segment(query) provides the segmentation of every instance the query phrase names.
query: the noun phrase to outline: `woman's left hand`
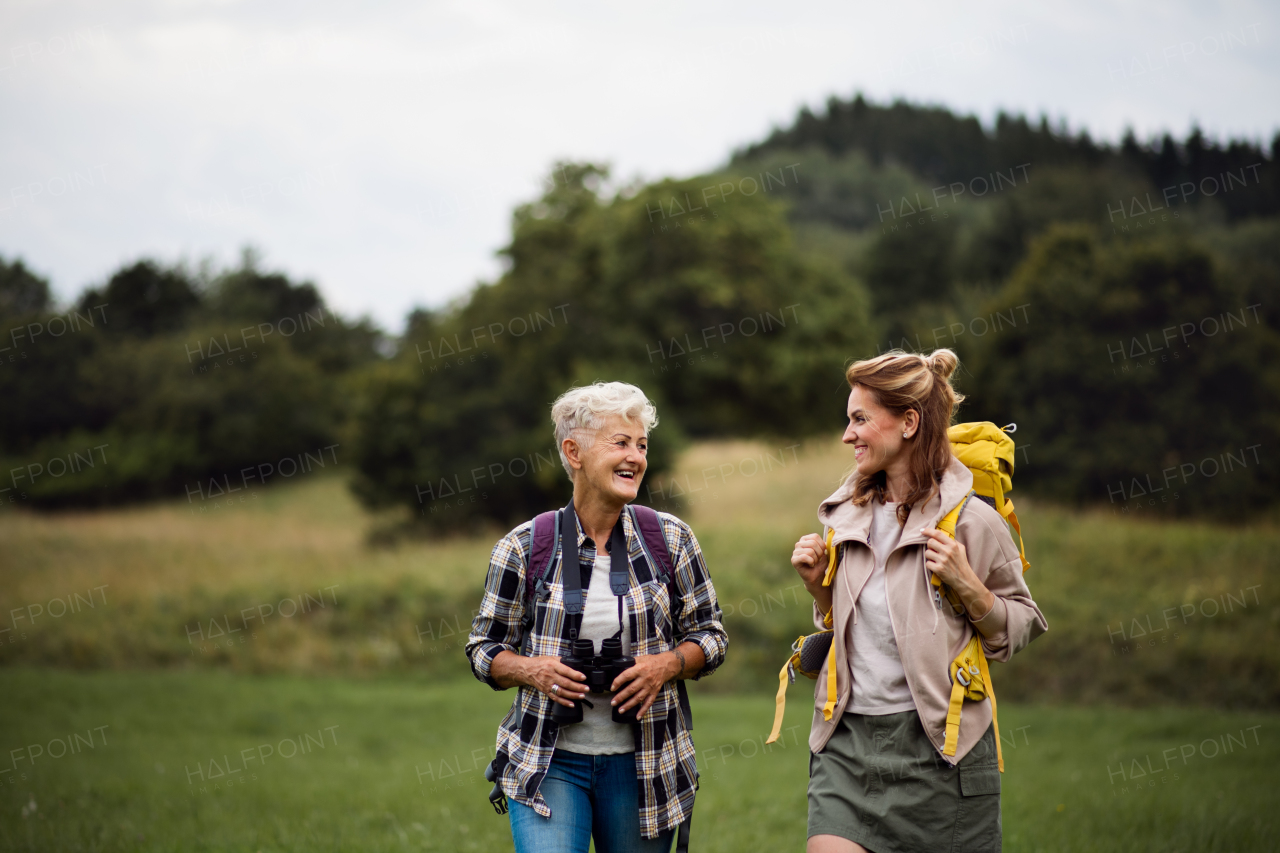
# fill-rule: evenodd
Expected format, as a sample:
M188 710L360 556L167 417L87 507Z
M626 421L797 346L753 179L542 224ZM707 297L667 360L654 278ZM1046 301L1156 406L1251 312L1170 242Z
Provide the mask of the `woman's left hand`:
M964 546L936 528L921 531L928 539L925 555L925 564L928 569L938 576L941 581L949 586L958 590L976 579L968 562Z
M678 675L679 662L670 652L656 655L637 656L635 665L618 675L610 689L618 691L611 701L612 706L617 707L624 712L638 705L637 719L641 719L656 699L658 693L665 683Z
M940 530L929 529L920 531L928 539L925 554L925 566L957 594L973 619L981 618L976 614L988 614L994 605L994 596L978 578L969 564L965 547Z

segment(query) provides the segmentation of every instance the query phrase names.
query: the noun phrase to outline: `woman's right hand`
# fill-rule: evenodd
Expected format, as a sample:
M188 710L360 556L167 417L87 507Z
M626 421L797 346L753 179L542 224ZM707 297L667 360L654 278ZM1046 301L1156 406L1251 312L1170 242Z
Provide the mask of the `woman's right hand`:
M820 588L827 569L827 547L822 537L816 534L807 534L796 543L791 559L792 565L800 575L807 589L812 593L816 588Z
M830 614L833 603L833 589L822 586L828 563L828 550L824 539L816 534L810 534L801 538L796 544L791 560L793 566L801 577L807 592L811 595L822 614Z
M556 702L567 707L573 707L573 701L582 699L586 694L586 687L578 682L583 682L587 679L583 674L563 664L558 656L536 656L530 657L518 656L519 660L516 676L520 683L535 688Z

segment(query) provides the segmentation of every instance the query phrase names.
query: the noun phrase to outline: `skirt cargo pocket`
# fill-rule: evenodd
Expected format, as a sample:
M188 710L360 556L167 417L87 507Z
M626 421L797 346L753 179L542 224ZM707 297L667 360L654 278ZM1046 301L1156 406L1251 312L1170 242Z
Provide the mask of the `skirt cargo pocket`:
M958 767L960 786L962 795L966 797L1000 793L1000 773L997 765L963 767Z
M968 797L1000 793L1000 774L996 759L997 753L995 741L994 727L989 727L982 737L973 748L957 766L962 797Z

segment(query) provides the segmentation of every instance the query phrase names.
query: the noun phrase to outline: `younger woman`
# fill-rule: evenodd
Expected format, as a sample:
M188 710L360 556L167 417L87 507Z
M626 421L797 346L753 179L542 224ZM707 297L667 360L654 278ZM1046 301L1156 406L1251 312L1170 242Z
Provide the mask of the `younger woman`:
M815 624L834 628L837 699L828 709L828 674L819 676L811 734L808 853L923 851L1000 851L1000 777L990 701L964 703L954 755L943 754L951 687L950 664L976 634L988 659L1004 661L1048 628L1024 581L1019 553L1005 522L991 506L974 497L959 516L955 541L935 528L941 518L964 500L972 485L972 473L951 453L947 430L960 399L949 382L958 362L952 350L941 349L928 356L892 352L849 367L848 427L842 441L852 447L857 469L819 508L818 520L832 531L840 562L832 585L822 586L829 556L823 536L810 533L797 543L791 560L815 602ZM929 576L936 575L960 597L965 613L956 613L946 599L935 598Z

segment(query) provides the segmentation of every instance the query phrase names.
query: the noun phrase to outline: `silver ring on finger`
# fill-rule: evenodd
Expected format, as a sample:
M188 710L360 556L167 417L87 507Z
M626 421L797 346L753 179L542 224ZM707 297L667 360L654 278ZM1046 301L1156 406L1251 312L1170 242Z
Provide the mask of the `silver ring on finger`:
M553 684L551 688L551 693L558 695L559 691L559 684Z

